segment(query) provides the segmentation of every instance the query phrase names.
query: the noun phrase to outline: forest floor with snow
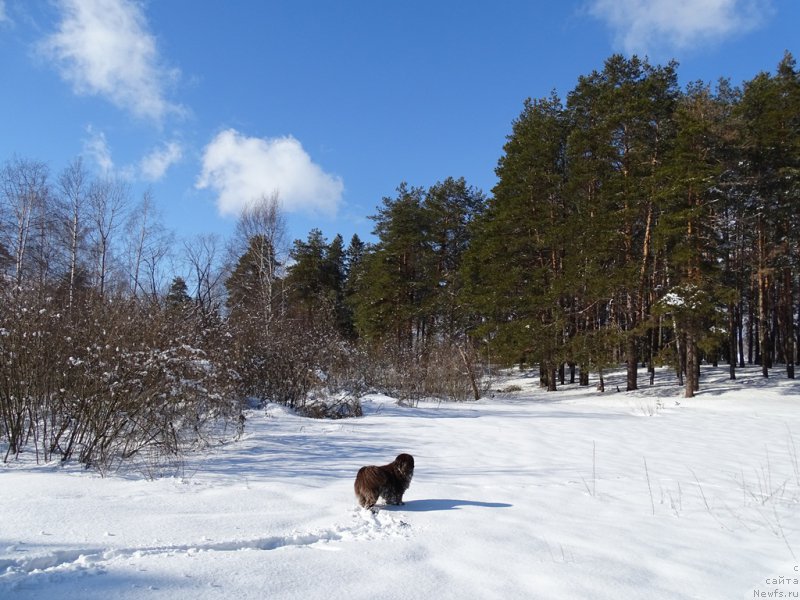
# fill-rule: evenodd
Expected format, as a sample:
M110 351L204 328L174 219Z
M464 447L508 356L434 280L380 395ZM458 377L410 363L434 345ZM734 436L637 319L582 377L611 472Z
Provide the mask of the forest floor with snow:
M134 472L102 476L76 467L12 463L0 466L0 598L119 599L386 599L435 598L569 599L578 598L720 599L800 596L800 381L789 381L776 369L767 381L756 368L741 369L735 382L727 380L727 368L704 367L700 394L687 400L668 371L659 371L656 385L630 393L566 385L553 394L539 389L537 376L515 372L493 382L493 397L470 403L423 402L408 408L383 395L364 398L364 417L339 421L303 419L275 405L249 412L242 438L188 457L180 473L149 479ZM414 454L417 467L403 506L381 506L375 513L358 508L353 493L354 476L360 465L389 463L400 451ZM607 390L624 389L624 372L609 376Z

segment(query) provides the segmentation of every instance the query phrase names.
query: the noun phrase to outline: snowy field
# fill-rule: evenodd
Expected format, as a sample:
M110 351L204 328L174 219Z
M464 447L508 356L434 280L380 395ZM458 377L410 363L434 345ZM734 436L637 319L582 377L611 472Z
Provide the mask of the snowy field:
M395 599L426 598L571 599L720 599L800 596L800 382L787 381L777 369L767 382L752 368L730 383L725 367L705 369L698 397L686 401L668 373L659 373L660 384L636 392L616 393L624 374L611 375L606 393L570 385L553 394L538 389L537 379L519 374L494 382L495 397L467 404L424 403L404 408L388 397L368 396L363 418L336 422L301 419L277 407L251 411L242 439L189 458L182 473L150 481L134 473L104 477L72 467L15 464L0 466L0 598L115 599ZM416 457L416 472L403 507L381 507L375 514L357 507L351 484L360 465L388 463L400 451Z

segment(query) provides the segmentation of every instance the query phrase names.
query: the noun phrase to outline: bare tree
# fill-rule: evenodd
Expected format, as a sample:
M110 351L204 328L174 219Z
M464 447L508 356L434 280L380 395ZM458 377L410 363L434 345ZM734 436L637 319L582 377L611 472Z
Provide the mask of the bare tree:
M185 262L191 273L186 279L194 284L193 297L198 307L205 313L217 312L221 304L221 297L224 293L222 282L226 272L219 263L221 242L219 236L212 234L202 234L185 241L183 245Z
M237 222L232 245L231 246L232 254L237 257L247 250L251 239L258 235L263 236L271 242L278 256L283 257L288 253L288 245L286 235L286 224L285 217L282 211L279 196L276 192L270 195L264 195L245 206Z
M31 225L31 235L29 239L29 261L32 279L40 286L48 284L59 274L60 260L62 256L60 240L58 238L58 230L63 212L61 204L56 196L52 194L49 184L45 184L34 206L34 213Z
M161 222L153 200L152 192L148 190L143 194L142 199L130 213L127 224L127 248L128 272L130 291L134 297L141 291L150 294L153 298L157 297L163 286L163 279L160 268L163 261L169 254L172 241L170 233L165 229Z
M34 229L38 224L41 232L42 224L38 222L45 217L49 194L47 181L48 170L44 162L15 158L6 163L0 172L0 200L4 206L0 214L3 219L0 229L6 241L5 246L13 261L13 279L18 284L22 284L28 265L28 252L32 240Z
M148 288L146 292L154 299L158 297L164 292L167 287L167 274L162 267L165 262L172 253L174 237L172 233L162 228L151 244L147 245L147 252L143 255L142 269L143 279L146 281Z
M120 225L124 211L127 207L129 196L128 186L123 181L112 179L104 179L93 182L89 192L90 218L93 229L91 233L95 260L95 275L97 288L101 296L105 294L108 281L112 251L113 237Z
M72 307L74 302L74 296L79 269L80 257L84 249L86 234L85 214L87 209L88 193L88 176L82 165L82 160L79 156L63 170L58 181L58 187L65 212L64 229L65 245L67 249L67 262L68 307Z

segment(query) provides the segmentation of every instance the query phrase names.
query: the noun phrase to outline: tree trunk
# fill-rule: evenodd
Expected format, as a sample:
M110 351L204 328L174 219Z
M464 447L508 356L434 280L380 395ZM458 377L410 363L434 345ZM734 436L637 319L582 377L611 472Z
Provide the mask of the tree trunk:
M696 371L694 367L694 363L696 354L696 346L691 336L687 334L686 339L686 366L685 389L685 398L693 398L696 387L695 380L696 375Z
M540 387L547 389L549 385L548 380L548 374L547 376L548 371L544 363L540 363L539 369L540 375Z
M554 365L548 368L548 382L547 391L557 391L557 387L556 383L557 381L558 371L557 367Z
M728 307L728 313L729 319L728 323L729 335L728 339L729 351L729 355L728 359L729 365L729 380L736 380L737 345L736 312L736 308L734 303L730 303Z
M686 334L686 397L693 397L696 392L700 390L700 353L697 342L694 334Z
M756 349L757 342L757 338L754 334L755 321L754 304L752 298L747 304L748 311L747 328L748 351L747 362L748 366L754 364L754 360L758 362L758 356L753 356ZM751 288L754 293L755 290Z
M737 307L737 313L736 318L737 322L739 367L743 369L745 366L744 341L743 330L743 303L740 301Z
M758 343L760 351L760 361L762 368L762 376L766 379L769 375L769 359L768 336L767 307L766 309L767 295L766 291L767 279L765 272L761 271L758 275Z
M473 362L470 359L464 349L458 346L458 350L461 355L463 361L469 377L475 401L480 400L481 395Z
M79 233L80 229L79 212L75 207L70 224L69 276L68 303L68 307L71 309L74 303L74 295L76 284L78 256Z
M783 335L785 360L787 373L787 377L791 379L795 378L794 360L795 356L795 349L794 344L795 337L793 317L793 274L790 267L786 267L783 272L784 286L783 284L784 306L782 312L785 316L784 331Z
M638 361L636 339L631 332L626 342L627 375L626 379L627 383L626 390L631 391L639 389L637 383L638 369Z
M767 293L768 277L766 266L766 244L763 224L759 220L757 242L757 249L758 269L757 273L758 301L758 334L761 357L762 374L764 378L768 377L769 362L768 331Z
M654 385L655 373L654 357L655 353L655 338L657 331L653 328L648 330L647 340L648 338L648 353L646 366L649 377L649 384L650 386Z
M795 364L798 364L797 360L800 359L800 356L798 356L798 348L800 348L800 327L797 327L797 336L795 342L795 357L793 357ZM798 303L798 307L797 322L800 323L800 303Z
M686 361L685 345L682 341L683 333L679 330L674 315L673 318L673 325L675 333L676 355L676 371L678 380L680 385L684 385L684 377Z

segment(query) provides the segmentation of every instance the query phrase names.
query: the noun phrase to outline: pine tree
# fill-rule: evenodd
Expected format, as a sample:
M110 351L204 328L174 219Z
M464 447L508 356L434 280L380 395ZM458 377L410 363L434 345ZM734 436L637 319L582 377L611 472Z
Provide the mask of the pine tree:
M403 184L398 187L396 198L383 198L383 205L373 219L376 223L374 233L379 238L372 251L364 257L358 293L354 299L356 324L359 334L369 339L392 339L397 351L423 350L428 332L429 320L424 308L427 300L431 296L430 281L425 272L426 264L426 237L429 224L423 206L424 190Z
M562 286L563 263L566 241L561 227L565 218L563 190L564 177L565 123L561 101L554 96L536 101L526 100L521 116L515 121L496 171L499 180L485 212L476 223L474 240L465 262L470 306L484 316L485 322L476 332L480 337L491 339L496 353L508 360L524 359L542 364L548 389L555 389L555 371L561 358L564 330Z
M636 390L641 328L649 311L648 287L651 283L654 264L653 229L658 217L655 199L658 168L673 138L671 117L679 94L675 63L656 68L635 56L629 59L616 55L607 60L602 71L581 78L568 99L571 121L569 144L569 166L571 185L583 191L580 210L591 216L584 224L600 232L605 239L598 240L599 260L606 264L595 272L608 279L614 309L608 326L624 331L624 352L627 365L627 390Z
M462 339L470 318L462 309L460 296L463 288L463 279L461 268L464 254L468 250L472 237L472 225L482 214L486 200L483 193L467 184L464 178L456 179L451 177L434 185L427 191L424 207L429 225L427 233L428 264L425 271L431 279L429 286L433 291L429 299L430 303L426 310L431 314L436 333L449 342Z
M724 213L718 213L721 197L716 183L724 168L722 140L728 108L723 100L715 98L706 84L691 84L679 102L673 117L676 128L675 140L659 172L659 221L656 227L659 254L663 256L666 270L662 277L667 294L659 303L658 312L666 312L674 325L680 368L686 374L685 395L691 398L699 388L698 378L701 348L705 346L712 350L722 342L713 333L727 327L728 323L715 323L718 310L729 304L730 293L723 287L720 269L722 250L718 234Z
M312 229L308 236L307 241L296 240L290 253L290 257L294 262L289 269L287 280L287 287L289 291L289 302L291 306L300 311L309 322L314 321L314 315L322 305L330 300L324 272L327 248L327 242L319 229Z
M296 239L290 256L294 262L290 268L286 281L286 285L289 292L289 302L296 316L300 314L310 324L322 319L332 319L337 331L348 337L353 337L352 314L345 302L346 270L346 257L342 235L337 235L329 245L319 229L313 229L305 242Z
M795 342L796 330L793 313L794 305L793 289L797 268L798 228L797 204L800 186L800 77L791 54L787 53L779 65L775 77L763 72L745 84L738 110L741 127L740 183L743 190L750 227L755 233L753 269L756 283L758 342L763 377L767 377L776 346L786 363L788 377L794 378ZM772 327L773 317L782 325L776 329ZM781 337L776 345L775 336Z
M188 289L186 282L182 277L178 276L173 279L166 297L166 305L168 310L177 311L182 311L192 303L191 297L189 296Z
M347 256L342 235L337 234L326 249L323 265L323 282L331 303L335 325L338 332L347 338L351 338L354 334L352 319L352 314L346 302L346 288L348 267L347 262Z
M356 313L359 301L364 291L365 279L365 257L368 252L368 246L354 233L345 251L345 277L343 303L343 310L347 317L348 326L345 334L348 339L357 338Z

